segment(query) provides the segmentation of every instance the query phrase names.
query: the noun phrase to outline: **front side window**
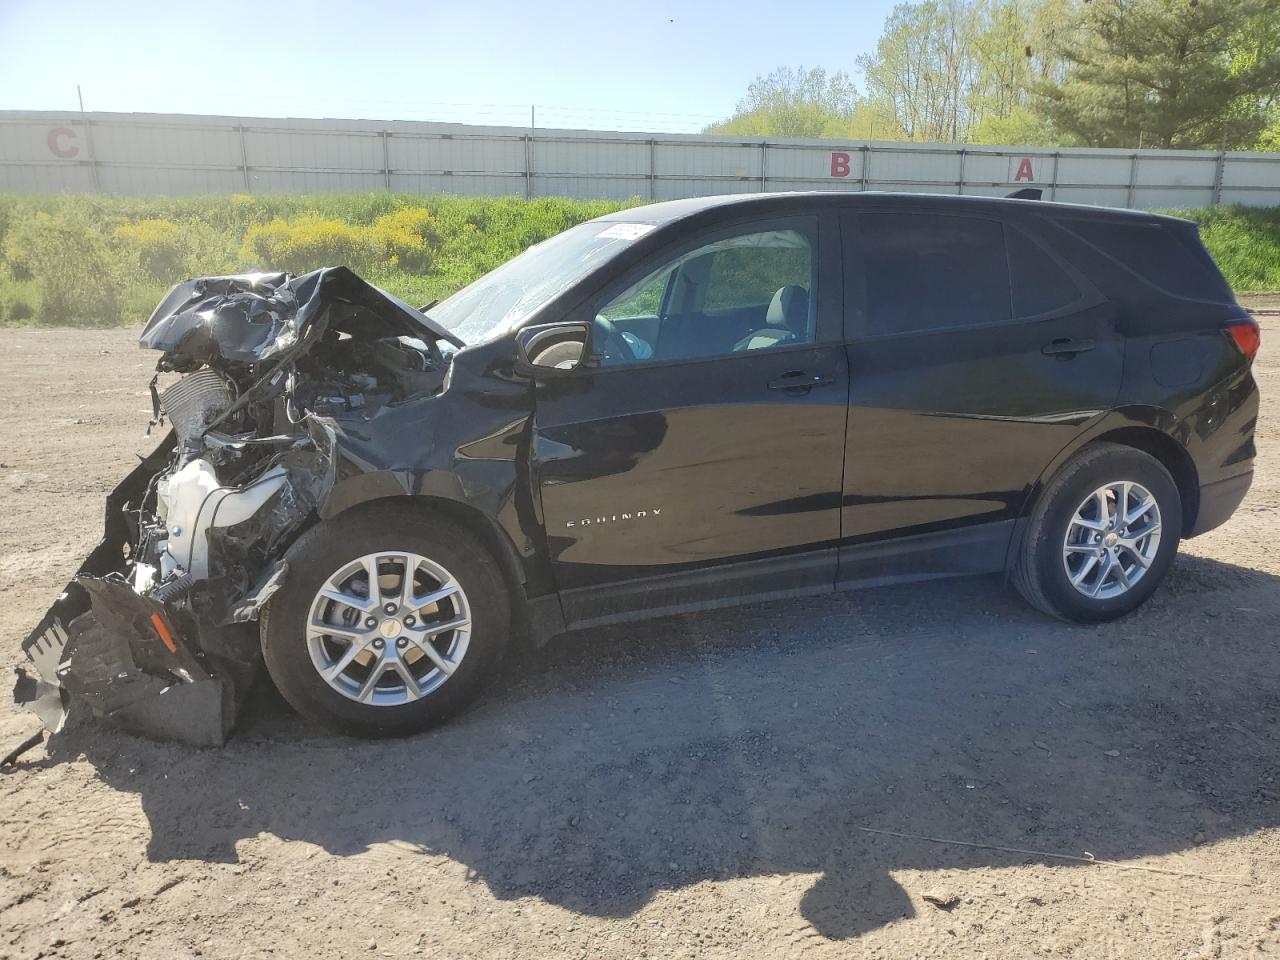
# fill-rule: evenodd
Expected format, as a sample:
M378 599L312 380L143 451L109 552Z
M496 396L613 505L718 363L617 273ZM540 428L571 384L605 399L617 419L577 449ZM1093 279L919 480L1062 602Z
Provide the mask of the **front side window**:
M860 243L863 254L869 334L882 335L981 325L1011 320L1010 276L1002 225L993 220L920 213L870 213L859 216Z
M725 237L676 255L596 309L596 349L605 365L718 356L811 342L815 339L814 256L810 233L796 228L745 232Z

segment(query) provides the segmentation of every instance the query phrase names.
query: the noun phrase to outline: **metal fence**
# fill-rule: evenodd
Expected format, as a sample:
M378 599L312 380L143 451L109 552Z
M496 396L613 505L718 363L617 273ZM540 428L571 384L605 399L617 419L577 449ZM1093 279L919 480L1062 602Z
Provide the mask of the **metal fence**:
M1280 153L1013 147L669 135L473 126L432 122L239 118L216 116L0 111L0 191L87 191L134 195L360 191L662 200L699 195L777 190L884 190L1000 195L1024 186L1041 187L1047 199L1136 208L1280 205Z

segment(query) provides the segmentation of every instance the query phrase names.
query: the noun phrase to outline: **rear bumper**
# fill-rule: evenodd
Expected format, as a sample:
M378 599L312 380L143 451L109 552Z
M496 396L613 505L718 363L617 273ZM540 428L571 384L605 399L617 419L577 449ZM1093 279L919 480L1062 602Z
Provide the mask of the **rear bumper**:
M1235 511L1246 496L1253 479L1253 471L1250 470L1242 474L1202 486L1199 492L1199 507L1195 524L1184 536L1194 537L1214 529L1226 522Z

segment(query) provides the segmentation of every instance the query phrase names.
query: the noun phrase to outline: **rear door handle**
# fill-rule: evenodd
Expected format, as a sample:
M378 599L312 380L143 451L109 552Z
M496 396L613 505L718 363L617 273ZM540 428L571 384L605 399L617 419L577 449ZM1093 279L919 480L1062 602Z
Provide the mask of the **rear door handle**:
M1066 359L1075 354L1095 350L1095 342L1091 339L1058 338L1043 346L1042 353L1046 355L1059 355Z
M812 388L829 385L834 382L833 378L822 375L813 375L800 371L792 371L767 383L768 389L782 391L789 394L798 395L809 392Z

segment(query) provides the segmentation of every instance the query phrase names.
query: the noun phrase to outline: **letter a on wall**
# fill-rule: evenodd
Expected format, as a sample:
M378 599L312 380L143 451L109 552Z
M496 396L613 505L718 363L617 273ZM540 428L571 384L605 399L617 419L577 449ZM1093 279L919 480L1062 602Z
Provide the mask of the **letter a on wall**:
M1033 164L1033 158L1027 157L1020 158L1010 158L1011 182L1015 183L1022 182L1034 182L1038 180Z

